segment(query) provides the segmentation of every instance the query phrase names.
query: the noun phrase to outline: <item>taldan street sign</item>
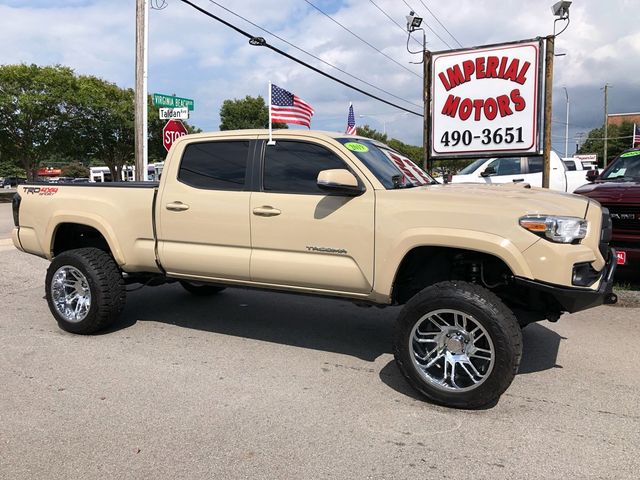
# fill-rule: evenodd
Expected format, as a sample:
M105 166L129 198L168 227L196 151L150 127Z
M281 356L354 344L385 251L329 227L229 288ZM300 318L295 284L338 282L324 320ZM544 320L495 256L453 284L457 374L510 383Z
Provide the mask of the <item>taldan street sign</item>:
M159 118L164 120L177 119L189 119L189 111L187 107L183 107L179 108L159 108Z
M163 145L167 151L169 151L174 141L182 136L186 135L188 132L182 122L178 120L170 119L166 124L163 129Z
M432 104L430 128L430 153L432 158L489 157L515 154L526 155L539 154L541 148L539 123L542 102L541 83L542 62L540 60L541 42L537 39L519 42L437 53L432 54Z
M194 111L194 100L165 94L153 93L153 105L157 107L178 108L187 107L189 111Z

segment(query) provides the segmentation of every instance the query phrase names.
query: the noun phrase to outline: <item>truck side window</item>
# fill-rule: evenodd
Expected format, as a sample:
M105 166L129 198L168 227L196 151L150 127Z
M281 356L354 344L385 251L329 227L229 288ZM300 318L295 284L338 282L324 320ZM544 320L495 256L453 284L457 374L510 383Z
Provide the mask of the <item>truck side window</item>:
M492 166L498 176L505 175L516 175L521 173L521 169L520 158L501 158L494 160L487 165L487 169Z
M543 171L543 158L541 157L531 157L529 158L528 159L528 173L539 173Z
M568 171L576 171L576 166L574 162L570 160L565 160L567 161L563 161Z
M330 169L343 169L347 168L344 162L336 155L323 147L309 143L293 141L278 141L272 146L266 146L263 179L263 190L275 192L326 195L317 185L317 176L320 171Z
M182 182L193 187L203 189L240 191L244 190L249 148L249 141L214 141L210 142L202 142L189 144L185 149L181 162L177 178Z

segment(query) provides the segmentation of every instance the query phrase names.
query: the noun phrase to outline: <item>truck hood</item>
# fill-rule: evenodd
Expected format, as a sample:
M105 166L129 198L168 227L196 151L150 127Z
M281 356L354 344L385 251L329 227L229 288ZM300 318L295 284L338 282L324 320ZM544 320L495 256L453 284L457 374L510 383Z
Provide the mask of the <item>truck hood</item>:
M444 185L432 185L415 188L404 191L407 195L415 196L416 201L423 200L427 197L436 197L439 205L450 205L453 211L461 208L468 212L481 210L484 214L503 215L509 213L519 216L530 214L548 214L568 216L585 217L589 200L581 196L563 193L540 188L530 187L526 184L448 184Z
M587 196L605 204L616 203L640 203L640 183L631 181L626 182L602 181L595 181L597 182L584 185L577 189L575 193Z

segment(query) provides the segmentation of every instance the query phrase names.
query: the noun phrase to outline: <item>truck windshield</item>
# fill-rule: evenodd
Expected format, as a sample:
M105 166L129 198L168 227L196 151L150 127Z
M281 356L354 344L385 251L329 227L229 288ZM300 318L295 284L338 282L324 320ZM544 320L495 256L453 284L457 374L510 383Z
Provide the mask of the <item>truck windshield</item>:
M472 174L478 168L487 160L485 159L478 159L467 166L458 172L459 175L463 175Z
M601 178L607 180L640 180L640 150L636 151L632 151L621 154L603 174Z
M409 188L422 185L438 183L407 157L379 142L361 138L346 137L336 139L355 155L376 177L386 189Z

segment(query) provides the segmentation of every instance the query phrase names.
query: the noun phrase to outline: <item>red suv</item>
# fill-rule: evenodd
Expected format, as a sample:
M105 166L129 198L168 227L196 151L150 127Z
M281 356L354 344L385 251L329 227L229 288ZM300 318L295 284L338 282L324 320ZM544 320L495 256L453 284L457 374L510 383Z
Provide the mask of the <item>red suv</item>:
M587 178L591 183L578 188L574 193L585 195L596 200L609 209L613 226L613 234L610 245L616 249L618 267L617 271L626 276L630 275L635 280L640 280L640 149L633 149L623 153L612 162L601 174L597 176L597 171L588 171Z

